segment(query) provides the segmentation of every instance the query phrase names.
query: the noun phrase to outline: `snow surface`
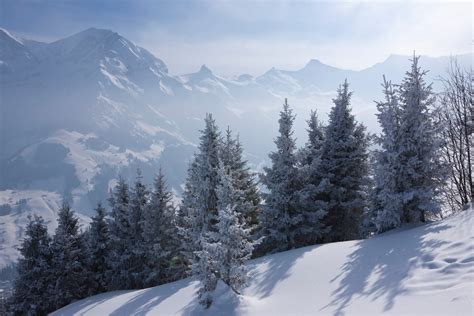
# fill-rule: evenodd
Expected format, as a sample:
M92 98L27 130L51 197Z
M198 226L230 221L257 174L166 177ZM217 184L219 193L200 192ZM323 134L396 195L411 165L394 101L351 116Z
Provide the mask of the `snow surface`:
M190 278L157 287L135 291L121 291L105 293L76 302L57 311L52 315L474 315L474 249L473 241L474 213L472 209L441 221L416 227L407 227L378 236L371 239L319 245L297 249L254 260L249 263L250 273L250 283L241 296L237 296L221 283L215 293L214 302L210 309L205 311L197 304L196 292L200 284Z

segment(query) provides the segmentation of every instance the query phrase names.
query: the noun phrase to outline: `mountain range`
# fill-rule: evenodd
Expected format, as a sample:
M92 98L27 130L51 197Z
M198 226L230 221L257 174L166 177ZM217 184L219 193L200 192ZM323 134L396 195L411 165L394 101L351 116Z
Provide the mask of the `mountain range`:
M55 224L54 216L62 196L71 201L85 223L97 202L105 201L119 174L128 179L133 179L137 168L141 169L146 182L150 183L155 172L161 165L173 191L179 197L186 174L187 165L195 149L205 114L212 113L223 130L228 126L238 135L246 150L246 157L256 171L266 162L267 155L273 148L272 141L277 132L277 118L283 99L287 97L297 116L295 134L300 145L305 142L305 121L311 109L317 109L324 121L339 85L347 78L354 92L352 106L357 118L368 126L369 131L377 131L374 100L380 99L382 75L399 83L410 64L408 56L391 55L384 61L361 71L343 70L311 59L302 69L289 71L273 68L257 77L245 74L232 78L221 77L204 65L196 72L183 75L170 74L164 61L114 31L91 28L50 44L16 37L4 29L0 29L0 219L0 266L13 261L17 253L11 250L21 237L27 214L31 213L46 214L52 228ZM422 57L420 63L424 69L428 69L427 80L433 81L435 91L440 91L441 83L436 79L444 74L449 65L450 57ZM458 64L464 67L471 67L473 54L457 55Z

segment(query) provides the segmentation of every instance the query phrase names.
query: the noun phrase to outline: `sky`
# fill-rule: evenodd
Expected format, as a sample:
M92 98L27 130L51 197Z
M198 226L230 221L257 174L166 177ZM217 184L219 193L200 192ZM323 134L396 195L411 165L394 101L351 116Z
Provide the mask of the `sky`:
M246 73L258 76L273 67L290 70L302 68L311 59L317 59L324 63L341 68L359 70L384 60L391 54L411 55L414 50L419 54L433 56L451 55L472 52L473 44L473 4L469 1L328 1L245 1L194 1L174 0L162 1L140 0L0 0L0 26L20 37L49 42L63 38L91 27L110 29L152 52L157 57L163 60L174 75L197 71L204 63L216 73L228 76Z

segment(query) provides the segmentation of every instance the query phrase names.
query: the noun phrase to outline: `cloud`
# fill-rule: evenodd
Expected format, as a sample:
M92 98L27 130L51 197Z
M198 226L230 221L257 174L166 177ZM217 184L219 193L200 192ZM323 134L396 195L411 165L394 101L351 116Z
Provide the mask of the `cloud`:
M158 25L152 25L138 34L139 43L149 48L169 64L171 71L178 73L194 71L203 63L220 73L229 75L244 72L256 75L264 72L273 66L283 69L295 69L303 67L309 59L316 58L331 65L348 69L361 69L382 61L391 53L410 55L415 49L418 54L435 56L465 53L471 50L472 28L471 3L438 3L410 2L347 3L323 8L324 12L309 11L299 20L297 29L293 26L287 28L279 23L285 19L292 23L302 14L301 10L295 10L284 13L281 6L277 6L275 15L269 18L275 25L275 31L256 31L254 35L235 31L208 38L198 36L189 38L171 31L161 32ZM260 4L248 16L232 2L225 5L217 5L211 10L225 16L230 15L229 21L239 21L258 28L258 23L258 16L264 16L264 8ZM320 22L310 22L323 16ZM327 20L333 21L325 26Z

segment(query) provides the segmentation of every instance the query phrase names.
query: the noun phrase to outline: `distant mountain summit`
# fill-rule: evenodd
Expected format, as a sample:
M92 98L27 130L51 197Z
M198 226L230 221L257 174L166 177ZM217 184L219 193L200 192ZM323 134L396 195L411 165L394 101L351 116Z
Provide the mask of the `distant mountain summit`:
M34 63L35 61L35 56L31 52L24 44L22 40L17 38L4 29L0 29L0 42L1 46L0 55L0 80L2 80L1 77L8 74L12 74L15 70L22 69Z

